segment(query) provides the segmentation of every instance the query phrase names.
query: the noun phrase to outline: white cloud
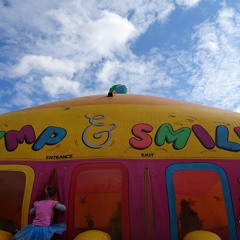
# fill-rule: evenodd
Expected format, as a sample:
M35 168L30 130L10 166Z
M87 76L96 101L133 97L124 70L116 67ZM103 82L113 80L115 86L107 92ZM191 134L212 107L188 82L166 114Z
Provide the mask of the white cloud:
M171 13L175 10L175 6L172 0L154 0L150 1L140 0L128 0L116 1L103 0L95 2L98 9L107 9L111 12L117 13L121 16L129 19L135 26L139 33L144 33L150 25L156 21L160 21L162 22L166 20Z
M103 57L108 56L117 51L122 51L125 47L129 40L130 40L135 36L137 32L133 24L126 19L114 13L108 12L109 11L104 11L101 18L95 21L91 21L84 25L84 28L82 36L86 45L88 45L84 47L88 48L88 51L98 54Z
M240 113L240 104L237 108L233 109L234 112L236 112Z
M197 5L202 1L200 0L176 0L176 3L180 6L182 6L188 8L193 7Z
M13 76L20 76L29 74L32 70L37 70L49 73L58 75L59 74L63 74L68 76L72 76L72 75L75 71L75 64L70 60L64 60L54 59L53 57L49 56L48 56L47 56L25 55L16 66L14 66L13 72Z
M29 107L33 105L37 99L35 98L33 98L34 93L36 93L36 88L38 88L40 90L36 85L36 83L32 77L28 77L23 80L24 81L19 81L15 83L14 88L12 90L14 94L13 95L12 101L11 103L15 105L20 107L21 106Z
M111 84L111 80L114 79L119 71L119 70L121 63L117 61L107 61L99 71L96 76L97 76L98 81L102 83Z
M195 36L196 43L194 51L194 64L196 64L192 77L189 79L189 83L193 85L193 89L190 100L193 101L206 102L210 105L213 105L222 108L233 109L239 105L240 99L239 90L240 92L240 70L239 66L240 60L240 48L239 44L240 30L240 15L232 9L227 8L223 8L218 14L214 21L208 21L200 25Z
M63 52L74 54L80 54L80 56L84 54L89 54L96 59L103 57L111 56L114 52L120 52L124 50L130 40L131 40L137 35L137 31L134 25L129 21L125 18L115 13L110 12L106 10L100 13L98 17L90 18L90 16L86 16L87 13L83 16L75 14L72 14L67 11L61 10L52 10L49 14L53 21L55 21L58 26L58 30L57 33L59 37L59 42L56 44L63 47ZM39 44L43 47L45 43L40 41Z
M66 78L57 76L52 76L54 77L44 77L42 80L43 87L46 92L52 97L55 97L62 94L71 94L74 96L78 96L80 92L79 90L80 86L80 83Z
M127 58L123 61L108 61L104 63L102 67L97 74L98 85L105 86L105 88L110 85L118 84L118 83L127 85L130 93L141 94L143 93L148 94L162 96L166 96L166 94L170 88L174 84L174 80L167 74L166 65L165 67L163 63L165 58L159 56L159 53L153 53L141 58L137 57L133 54L129 54ZM158 66L161 65L161 68Z
M234 11L232 8L223 8L219 13L217 20L218 24L219 22L219 27L226 33L234 34L235 33L239 34L239 29L237 28L239 25L239 21L238 23L239 17L240 16L236 13Z
M17 44L24 48L25 52L30 52L37 55L50 55L56 57L62 56L68 54L88 53L92 51L96 51L101 54L108 54L118 49L119 53L126 44L135 37L146 30L154 21L164 21L176 7L171 0L154 0L149 2L142 0L135 0L111 1L105 0L99 1L95 0L87 1L76 0L64 1L48 1L44 0L40 1L28 0L22 1L12 0L8 7L0 6L1 16L0 28L6 36L11 36Z

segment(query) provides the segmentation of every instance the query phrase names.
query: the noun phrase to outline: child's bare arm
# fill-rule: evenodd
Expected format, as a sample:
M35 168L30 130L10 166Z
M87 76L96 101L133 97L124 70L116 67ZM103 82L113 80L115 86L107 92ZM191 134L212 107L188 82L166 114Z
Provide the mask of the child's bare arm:
M30 214L33 215L35 214L35 208L31 208L30 210Z
M66 206L64 204L58 203L55 205L55 209L61 211L66 211Z

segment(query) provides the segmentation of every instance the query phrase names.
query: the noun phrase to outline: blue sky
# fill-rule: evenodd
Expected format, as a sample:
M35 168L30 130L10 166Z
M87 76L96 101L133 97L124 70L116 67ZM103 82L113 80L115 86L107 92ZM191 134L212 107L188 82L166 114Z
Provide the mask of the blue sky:
M164 97L212 106L233 111L240 112L240 2L236 0L127 0L116 1L102 0L67 0L37 0L0 0L0 114L49 102L90 95L101 94L107 94L109 88L116 84L125 84L131 94L143 94Z

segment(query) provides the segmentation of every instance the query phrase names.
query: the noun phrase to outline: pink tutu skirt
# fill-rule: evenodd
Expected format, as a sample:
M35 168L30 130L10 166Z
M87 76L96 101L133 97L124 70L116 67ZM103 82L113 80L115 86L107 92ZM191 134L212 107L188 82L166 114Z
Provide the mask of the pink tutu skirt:
M15 240L50 240L55 233L58 234L62 234L66 229L66 224L60 223L58 224L53 224L49 226L37 226L30 224L16 233L13 238Z

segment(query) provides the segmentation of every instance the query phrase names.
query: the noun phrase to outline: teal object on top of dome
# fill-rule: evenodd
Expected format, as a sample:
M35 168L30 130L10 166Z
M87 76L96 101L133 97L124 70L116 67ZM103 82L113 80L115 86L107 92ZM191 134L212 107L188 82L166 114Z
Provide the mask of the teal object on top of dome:
M118 84L113 86L109 89L109 93L118 94L128 94L128 87L127 89L126 85Z

